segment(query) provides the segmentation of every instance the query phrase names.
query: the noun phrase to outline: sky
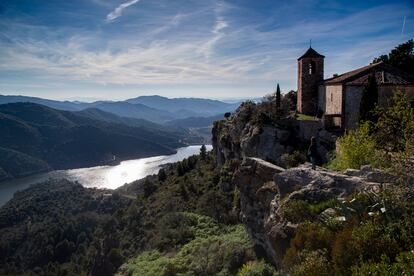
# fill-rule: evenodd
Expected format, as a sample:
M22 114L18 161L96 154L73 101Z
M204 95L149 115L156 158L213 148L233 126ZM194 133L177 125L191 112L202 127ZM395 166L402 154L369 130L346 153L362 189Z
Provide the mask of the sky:
M312 41L312 47L325 56L325 78L369 64L377 56L387 53L396 46L414 37L414 0L341 1L309 0L131 0L0 0L0 94L26 95L54 99L83 100L87 101L101 99L117 100L156 94L168 97L240 98L259 97L272 92L279 82L283 93L297 88L297 58L305 52Z

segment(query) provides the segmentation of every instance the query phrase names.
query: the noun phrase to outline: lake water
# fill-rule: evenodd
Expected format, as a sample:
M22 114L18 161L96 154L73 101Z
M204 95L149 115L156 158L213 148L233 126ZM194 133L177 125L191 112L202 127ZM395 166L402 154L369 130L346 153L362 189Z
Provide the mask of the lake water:
M177 153L172 155L160 156L145 158L123 161L118 165L112 166L98 166L94 167L54 171L35 175L23 178L14 179L9 181L0 182L0 206L4 204L11 199L16 191L25 189L34 184L48 180L49 178L56 179L65 178L72 181L77 181L85 187L91 187L115 189L127 183L143 178L148 175L156 174L163 164L171 163L180 161L194 154L198 154L201 146L189 146L177 149ZM206 145L207 151L212 149L212 145Z

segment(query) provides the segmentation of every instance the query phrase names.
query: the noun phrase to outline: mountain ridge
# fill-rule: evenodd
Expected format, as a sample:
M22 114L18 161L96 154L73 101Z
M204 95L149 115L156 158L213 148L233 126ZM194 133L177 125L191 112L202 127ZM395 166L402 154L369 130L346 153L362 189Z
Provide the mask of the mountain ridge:
M17 95L0 95L0 104L14 103L19 102L31 102L47 106L58 110L75 111L81 111L90 108L95 108L124 117L130 117L138 119L144 119L159 123L177 119L183 119L189 117L208 117L227 112L232 111L238 106L238 103L231 104L215 100L200 98L168 98L156 95L150 96L141 96L121 101L97 101L93 102L69 101L62 101Z
M188 133L141 120L129 119L124 119L99 110L99 115L113 120L98 120L89 114L79 112L63 111L33 103L10 103L0 105L0 116L1 120L0 129L0 143L3 149L7 151L8 156L13 156L22 162L15 166L29 166L36 163L36 160L40 160L33 171L45 171L46 167L50 169L61 169L92 166L108 163L115 155L117 159L127 159L169 154L175 153L175 148L185 145L185 140L190 138ZM3 166L3 178L17 177L22 175L11 172L15 169L5 170ZM29 167L27 171L32 171Z

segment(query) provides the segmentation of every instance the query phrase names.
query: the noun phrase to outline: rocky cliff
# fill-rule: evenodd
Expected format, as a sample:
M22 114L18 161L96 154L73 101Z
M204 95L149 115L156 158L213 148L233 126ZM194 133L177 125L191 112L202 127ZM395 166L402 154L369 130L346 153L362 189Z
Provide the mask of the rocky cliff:
M298 120L294 118L286 118L273 122L263 121L257 111L261 107L253 103L245 103L238 108L231 118L216 122L213 129L213 150L215 154L217 165L223 166L230 160L237 160L243 162L233 176L232 183L240 192L240 219L246 226L255 243L265 251L267 256L278 268L282 267L282 260L298 225L298 221L286 216L286 210L295 201L307 202L305 204L317 204L328 201L340 202L345 201L352 195L358 192L377 192L388 179L379 171L366 167L359 170L349 170L343 173L333 172L319 167L314 171L308 163L287 170L281 155L295 151L306 151L310 138L314 135L318 141L318 151L322 162L327 162L330 158L330 152L335 149L336 135L325 130L321 122L317 120ZM316 214L312 219L318 220L320 216L329 216L333 219L339 221L346 220L342 213L335 209L327 207L321 214Z
M312 136L316 137L318 141L318 150L321 162L326 162L331 158L330 153L335 147L336 135L325 130L320 120L297 120L294 118L284 118L274 122L263 120L257 114L260 107L252 103L245 103L239 107L230 119L215 122L212 133L212 142L218 165L223 165L227 160L234 159L242 159L246 157L257 157L282 166L285 165L281 157L284 153L291 153L296 150L305 151L308 146Z
M349 170L344 173L338 173L319 168L313 171L310 165L306 164L286 170L258 158L246 158L235 174L233 180L235 185L240 191L240 216L242 221L246 226L255 243L266 251L268 258L280 269L283 257L298 224L285 216L286 207L293 201L302 200L311 203L316 203L334 199L344 203L352 195L357 192L378 192L381 186L389 180L378 170L371 169L368 165L360 170ZM331 216L335 221L347 220L333 208L328 208L318 216Z

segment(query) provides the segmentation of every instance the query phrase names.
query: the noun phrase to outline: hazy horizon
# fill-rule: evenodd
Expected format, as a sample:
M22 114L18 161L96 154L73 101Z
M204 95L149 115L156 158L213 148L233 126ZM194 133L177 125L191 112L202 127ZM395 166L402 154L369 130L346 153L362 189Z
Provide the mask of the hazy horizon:
M133 98L142 97L161 96L170 99L186 98L188 99L192 98L197 99L216 100L228 103L235 103L246 100L254 100L262 98L265 95L257 97L219 97L215 98L201 97L182 97L178 96L174 97L166 97L161 95L155 94L145 94L139 95L135 97L119 98L108 99L104 98L78 97L56 98L50 98L34 96L30 95L15 94L1 93L0 91L0 96L15 96L32 97L50 100L61 101L82 102L87 103L91 103L99 101L125 101Z
M25 0L19 1L4 0L0 5L0 93L39 97L58 100L75 99L119 100L145 95L159 95L171 98L182 97L213 98L256 98L272 92L279 82L283 93L296 88L297 58L307 50L312 38L312 47L325 56L325 78L366 65L379 55L387 53L396 46L414 37L414 4L411 0L391 1L325 1L321 0L284 2L267 0L258 2L251 1L217 0L198 1L192 0L117 0L31 1Z

